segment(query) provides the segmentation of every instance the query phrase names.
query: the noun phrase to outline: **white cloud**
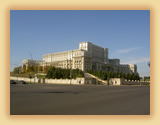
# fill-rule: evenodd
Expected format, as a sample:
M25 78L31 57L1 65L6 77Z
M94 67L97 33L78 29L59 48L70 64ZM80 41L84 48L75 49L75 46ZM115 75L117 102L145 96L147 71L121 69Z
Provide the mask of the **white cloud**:
M135 64L140 63L149 62L150 61L150 57L141 57L143 58L135 59L131 60L122 62L122 64Z
M135 48L131 48L119 50L115 51L118 53L127 53L131 51L143 48L144 47L133 47Z

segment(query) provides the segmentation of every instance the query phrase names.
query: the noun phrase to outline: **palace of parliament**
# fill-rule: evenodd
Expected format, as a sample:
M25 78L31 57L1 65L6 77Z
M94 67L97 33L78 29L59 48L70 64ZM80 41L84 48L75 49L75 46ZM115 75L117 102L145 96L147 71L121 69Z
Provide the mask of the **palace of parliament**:
M109 59L108 56L108 48L104 48L93 44L91 42L85 41L79 43L79 49L66 51L54 53L43 55L43 60L23 60L23 66L25 65L27 69L29 65L32 65L43 66L43 68L46 66L52 66L60 68L72 69L76 69L77 68L82 70L83 71L90 70L103 71L107 71L129 73L137 73L137 65L133 64L120 64L120 59Z

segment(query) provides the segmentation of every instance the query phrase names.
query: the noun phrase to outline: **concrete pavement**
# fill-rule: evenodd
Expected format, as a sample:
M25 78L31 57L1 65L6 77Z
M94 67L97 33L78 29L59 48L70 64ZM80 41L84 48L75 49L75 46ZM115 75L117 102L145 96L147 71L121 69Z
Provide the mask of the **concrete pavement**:
M92 85L56 85L38 84L26 85L20 84L10 86L11 93L11 100L10 104L11 112L10 110L11 115L150 115L150 86L110 86L96 85L98 86Z

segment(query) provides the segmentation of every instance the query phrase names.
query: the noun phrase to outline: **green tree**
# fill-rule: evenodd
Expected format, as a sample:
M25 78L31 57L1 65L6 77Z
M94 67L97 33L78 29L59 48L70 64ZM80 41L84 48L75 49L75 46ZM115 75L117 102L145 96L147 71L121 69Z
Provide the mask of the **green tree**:
M132 72L130 80L134 80L135 82L135 74L133 73Z
M22 67L20 65L19 67L15 67L13 71L15 73L20 73L22 71Z
M50 67L47 73L47 76L45 77L49 78L58 79L62 78L63 79L70 78L83 77L84 77L84 74L81 70L77 69L71 69L73 70L67 69L57 68L55 69L54 67ZM72 74L71 77L70 76L70 74Z
M114 73L112 72L110 72L110 78L114 78Z
M121 75L122 76L120 77L125 79L125 73L122 73Z
M29 65L27 71L28 72L34 72L34 67Z
M139 74L137 72L135 75L135 80L140 80Z
M77 75L77 77L81 77L80 78L84 76L80 73Z
M118 78L118 72L113 72L113 78Z
M61 76L63 76L61 71L60 68L56 68L53 74L53 78L59 79L64 77Z
M38 72L38 66L33 66L34 72Z
M131 74L129 73L127 73L127 80L131 80Z
M69 79L70 77L70 69L64 69L63 72L63 78L65 79Z
M124 75L121 71L119 74L120 78L124 78Z
M109 72L107 72L107 79L110 78L111 78L111 73Z
M47 77L50 78L52 78L55 71L55 68L51 66L48 71L47 73Z
M51 66L45 66L44 68L44 72L47 73L50 67Z
M103 71L101 75L101 79L104 80L108 79L107 78L107 73Z
M144 79L146 81L150 81L150 76L145 76Z

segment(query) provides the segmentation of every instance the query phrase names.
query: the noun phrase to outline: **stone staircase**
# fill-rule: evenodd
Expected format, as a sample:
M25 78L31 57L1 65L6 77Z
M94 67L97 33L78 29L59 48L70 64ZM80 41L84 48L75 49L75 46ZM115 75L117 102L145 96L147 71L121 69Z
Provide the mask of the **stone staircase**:
M85 73L85 78L88 78L86 77L90 78L89 77L95 79L98 84L100 84L107 85L107 81L101 79L89 73Z

